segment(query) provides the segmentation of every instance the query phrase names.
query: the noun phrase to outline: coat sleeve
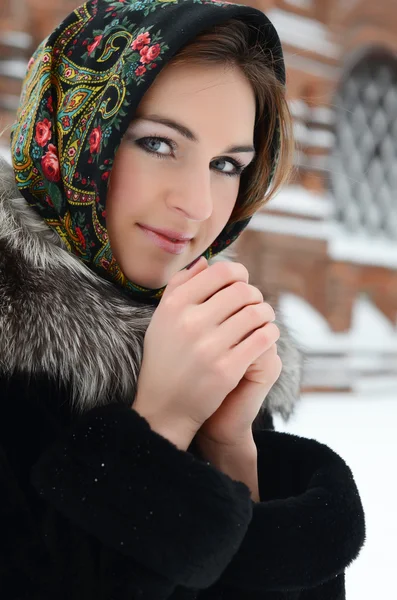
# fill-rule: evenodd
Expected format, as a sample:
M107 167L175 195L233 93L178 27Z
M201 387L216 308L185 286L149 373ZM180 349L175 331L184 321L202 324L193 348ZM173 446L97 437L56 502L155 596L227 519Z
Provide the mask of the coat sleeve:
M315 441L288 434L271 431L263 431L253 434L258 450L258 476L261 502L254 504L253 516L243 543L215 586L200 594L200 599L211 600L221 593L233 600L259 600L265 592L300 592L299 598L303 600L342 600L344 596L344 570L357 557L365 538L364 514L359 495L350 469L338 455L326 446Z
M307 588L288 595L288 597L292 597L298 600L345 600L346 596L345 589L345 575L342 573L319 585L312 588ZM286 596L281 591L281 596L276 592L274 596L262 591L254 590L247 591L237 587L230 587L226 586L221 582L205 590L199 591L198 600L218 600L225 598L228 600L263 600L266 598L285 598Z
M77 580L79 570L91 571L91 580L101 582L102 588L97 598L111 598L118 584L120 588L117 598L140 596L162 600L169 597L177 585L200 589L209 586L217 580L238 549L247 530L252 514L252 503L249 490L244 484L236 482L188 452L183 452L152 430L146 420L128 407L114 404L88 411L73 427L61 433L56 442L43 453L31 471L31 483L46 511L38 535L42 538L58 566L74 562ZM122 585L129 593L121 594ZM105 586L109 586L108 594L104 593ZM28 516L24 506L21 510Z

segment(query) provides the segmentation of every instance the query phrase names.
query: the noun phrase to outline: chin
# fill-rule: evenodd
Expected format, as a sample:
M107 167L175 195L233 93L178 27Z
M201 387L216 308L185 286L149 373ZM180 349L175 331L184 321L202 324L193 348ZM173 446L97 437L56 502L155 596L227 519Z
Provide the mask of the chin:
M152 262L152 268L146 268L142 263L142 272L134 272L127 269L124 270L121 264L123 272L128 279L135 284L145 288L155 290L165 287L173 276L191 263L195 257L182 260L180 265L173 264L163 265L157 265L156 269ZM149 275L149 271L151 271L151 275Z

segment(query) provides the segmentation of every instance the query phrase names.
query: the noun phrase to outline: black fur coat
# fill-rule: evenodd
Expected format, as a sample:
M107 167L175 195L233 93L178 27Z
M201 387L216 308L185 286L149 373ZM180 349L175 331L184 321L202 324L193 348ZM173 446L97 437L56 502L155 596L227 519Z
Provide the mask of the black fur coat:
M113 286L98 278L62 248L58 239L25 204L14 187L12 171L2 163L0 174L0 599L9 600L340 600L344 599L344 570L359 553L364 539L364 519L361 503L351 472L339 455L317 442L273 431L271 415L277 411L285 417L291 412L299 387L299 357L284 328L278 345L284 366L282 376L266 399L255 425L255 440L258 450L259 503L252 503L249 490L200 458L193 445L184 453L150 429L148 423L131 408L141 358L143 337L154 308L133 304Z

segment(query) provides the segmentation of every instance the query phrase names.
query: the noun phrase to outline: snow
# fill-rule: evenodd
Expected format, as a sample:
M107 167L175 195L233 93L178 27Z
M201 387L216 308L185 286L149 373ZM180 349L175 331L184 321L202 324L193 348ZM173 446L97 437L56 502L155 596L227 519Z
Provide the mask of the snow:
M282 42L305 50L314 52L326 57L339 58L340 54L340 46L331 41L327 28L316 20L294 14L277 8L266 11L266 14L276 28Z
M293 125L293 133L295 141L298 144L304 146L308 145L309 131L308 127L303 122L298 120L294 120Z
M337 389L351 389L356 392L369 393L397 392L397 327L388 320L364 294L358 297L353 305L351 329L345 333L336 333L332 331L324 317L302 298L291 294L281 294L279 301L279 309L285 323L305 355L303 382L305 386L331 387Z
M330 394L307 394L303 396L294 416L286 424L279 418L275 419L276 429L315 439L328 445L342 456L352 470L362 501L366 515L366 542L359 556L347 570L346 576L347 600L356 600L391 599L395 592L395 576L397 525L395 502L397 494L397 481L395 460L397 456L397 385L391 395L368 394L364 395Z
M302 186L298 185L290 185L282 188L265 207L265 210L278 210L295 214L321 218L326 218L331 216L333 212L333 207L326 196L313 193Z
M330 257L336 261L343 261L377 266L388 267L392 269L397 269L397 241L393 241L385 238L375 237L370 238L366 235L356 235L346 232L341 232L329 240L329 247L328 252Z
M301 99L291 99L288 103L291 114L296 118L305 119L310 115L310 109L307 103Z
M317 124L330 125L334 125L335 121L335 112L332 108L325 106L319 106L317 107L313 107L310 112L310 120Z
M338 223L330 220L326 221L312 221L302 218L295 218L266 214L265 210L253 216L248 228L259 231L266 231L306 238L327 240L328 244L328 256L335 261L384 267L397 270L397 241L369 235L357 234L348 231ZM331 216L334 203L331 193L323 196L315 196L303 188L297 194L294 188L289 191L287 186L282 192L281 200L277 201L277 196L268 203L267 208L276 209L278 203L286 206L278 209L304 216Z
M284 50L285 61L289 70L294 69L302 72L305 75L310 74L321 77L321 79L331 79L333 84L342 76L342 70L341 66L332 66L319 60L317 60L300 55L299 52L289 52ZM284 43L287 43L288 39L284 39Z
M247 228L253 230L271 232L300 237L328 240L332 228L330 222L316 221L311 221L303 218L287 217L268 214L264 212L254 214ZM274 208L273 199L269 205L270 208Z
M32 37L28 34L24 32L20 31L5 31L0 34L0 42L2 45L6 45L10 47L29 50L32 42Z
M332 126L335 122L336 113L333 108L325 105L313 106L309 106L309 104L300 98L292 98L288 103L291 114L296 118L309 121L318 125Z
M311 8L313 4L313 0L284 0L287 4L295 6L299 8L306 9L307 9Z
M333 148L335 144L335 134L332 132L324 129L320 129L308 128L309 134L307 144L312 147L325 148Z
M314 147L324 149L330 149L334 147L335 143L335 134L327 129L313 128L308 126L300 120L296 119L293 121L294 136L296 143L300 144L307 147Z
M12 60L5 60L0 62L0 75L19 79L23 79L26 75L27 63L26 61L17 59Z
M296 167L304 167L307 165L308 161L308 157L297 144L295 147L293 159L293 165Z
M397 329L376 307L364 294L358 297L353 305L351 329L347 332L336 333L331 330L325 318L303 299L293 294L281 294L279 301L279 307L286 325L299 342L304 343L305 348L313 352L320 352L325 351L329 354L343 352L359 352L364 355L366 351L377 352L397 352Z

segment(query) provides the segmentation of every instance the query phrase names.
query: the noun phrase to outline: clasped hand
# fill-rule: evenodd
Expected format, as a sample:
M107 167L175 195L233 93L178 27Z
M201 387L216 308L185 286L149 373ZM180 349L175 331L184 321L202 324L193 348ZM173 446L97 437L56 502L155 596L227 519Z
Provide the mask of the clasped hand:
M191 269L179 272L171 279L153 316L145 336L143 358L138 381L138 391L134 406L149 422L152 427L182 449L187 449L195 436L200 445L207 443L220 448L252 444L251 426L266 396L280 375L282 365L277 353L276 343L280 334L274 322L276 316L271 306L264 302L260 291L248 283L248 271L241 263L219 262L210 266L202 257Z

